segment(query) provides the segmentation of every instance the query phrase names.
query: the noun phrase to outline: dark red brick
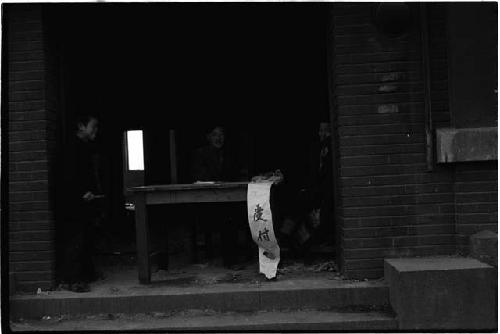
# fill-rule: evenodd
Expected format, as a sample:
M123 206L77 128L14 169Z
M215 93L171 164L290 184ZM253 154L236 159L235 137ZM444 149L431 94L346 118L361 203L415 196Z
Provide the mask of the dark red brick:
M486 202L497 203L498 197L498 196L497 192L473 192L469 193L457 193L456 196L456 202L457 204L462 203L477 203Z
M43 201L41 202L25 202L11 203L9 209L12 212L27 212L51 210L51 206L48 201Z
M36 180L38 181L13 182L9 182L9 190L10 192L23 191L31 191L29 190L38 191L44 191L47 189L48 185L48 181L44 181Z
M52 230L32 230L30 231L20 231L10 232L9 234L9 238L12 242L27 241L50 241L54 240L54 231Z
M453 254L455 251L455 245L426 245L424 246L418 246L409 248L405 247L395 248L379 248L357 249L345 249L345 256L349 259L378 258L376 257L398 257L421 256L443 255L448 254Z
M31 272L36 271L43 272L50 271L54 270L55 265L54 261L29 261L27 262L12 262L10 265L9 270L12 272L17 272L15 273L24 272ZM17 279L21 278L19 275Z
M10 142L9 145L9 152L14 152L33 151L40 151L46 149L47 149L47 145L48 145L46 141L34 141L30 142Z
M396 153L394 154L413 153L421 153L424 151L424 147L421 143L414 144L407 144L381 145L377 145L349 147L340 147L340 154L342 157L353 156L358 156L362 155L364 156L384 154L389 154Z
M9 106L9 111L10 113L21 112L38 111L45 110L45 100L39 100L35 101L16 101L18 102L9 101L8 108Z
M372 238L370 239L366 238L344 239L345 249L354 248L392 248L411 247L425 245L454 245L455 241L455 237L452 233L451 235L435 235L413 236L398 236L382 238Z
M336 74L348 74L371 73L389 73L401 71L421 71L421 63L417 61L410 61L406 62L395 62L373 63L368 62L363 64L347 64L337 65L335 69Z
M28 221L22 221L10 222L9 225L9 231L13 232L18 231L25 231L42 230L46 230L53 229L55 225L55 222L50 220L32 220Z
M388 175L409 174L423 172L426 170L426 165L422 164L423 163L417 164L416 163L411 165L388 165L390 164L382 165L368 166L346 167L342 167L340 172L342 179L343 177L364 176L373 176Z
M38 262L41 261L50 262L54 261L55 257L54 250L48 250L43 251L38 251L34 252L30 251L13 251L9 252L9 262L25 262L34 261Z
M361 166L391 164L408 164L421 163L425 162L425 155L421 153L408 153L404 154L397 154L375 155L371 155L351 157L342 157L340 161L343 167L356 166Z
M48 162L47 160L43 160L41 161L17 162L9 162L9 172L34 171L41 171L48 170Z
M44 271L25 271L17 272L15 273L16 281L20 281L24 282L31 281L49 281L54 279L54 272L52 267L49 267L48 270Z
M33 220L31 221L49 220L53 219L53 214L51 211L47 210L40 210L38 211L31 211L27 212L21 211L10 211L9 213L9 217L12 222L21 221L28 221Z
M421 102L424 98L423 91L416 91L414 92L403 93L362 95L340 96L337 99L338 103L345 105L353 105L376 104L399 103L402 102Z
M497 192L498 186L496 182L487 181L481 182L483 181L478 181L476 182L470 182L466 183L462 182L458 183L455 184L455 188L457 193L483 192Z
M17 251L19 252L24 251L28 252L49 251L53 251L54 249L54 243L51 241L21 241L17 242L10 242L9 247L9 252L13 251Z
M45 140L50 139L47 137L50 137L47 129L42 129L40 130L30 130L26 131L10 132L10 140L13 141L28 141L41 140Z
M441 193L439 194L407 195L389 196L367 197L351 197L343 198L344 207L349 207L354 206L358 207L363 206L376 206L399 205L424 204L441 203L453 203L454 199L454 193Z
M375 186L398 185L406 185L404 184L412 185L422 183L420 184L437 183L435 182L443 183L447 181L453 182L453 176L451 173L447 174L441 173L409 173L404 175L384 175L356 177L342 177L341 182L342 187L361 186Z
M14 61L9 63L8 68L9 72L20 72L35 71L44 70L46 65L43 60L38 60L34 60ZM22 48L19 46L12 51L30 51L28 52L40 50L39 48L29 48L31 47ZM18 98L14 100L10 99L10 101L15 102L22 100ZM40 44L39 42L30 43L34 45ZM19 44L22 45L24 44ZM10 46L13 47L15 46Z
M343 126L358 126L377 125L396 124L400 124L404 125L408 122L419 123L424 121L424 116L420 113L413 115L409 113L402 114L404 113L385 113L384 114L380 113L359 117L361 116L340 116L338 119L339 130L341 130ZM372 107L377 109L379 105Z
M47 159L47 153L44 149L44 151L28 151L10 152L9 155L9 160L12 162L18 162L37 161L41 161Z
M462 204L456 205L456 210L457 214L484 213L497 212L498 207L497 203L470 203L464 204L466 203Z
M23 71L13 72L9 73L9 80L11 84L19 82L35 80L43 80L45 76L44 71L38 70L36 71Z

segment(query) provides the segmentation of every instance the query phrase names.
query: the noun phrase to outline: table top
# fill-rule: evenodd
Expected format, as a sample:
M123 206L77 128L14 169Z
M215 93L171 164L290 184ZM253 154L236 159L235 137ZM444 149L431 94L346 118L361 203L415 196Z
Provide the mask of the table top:
M145 186L135 187L128 189L134 192L146 192L169 191L197 190L229 189L240 188L245 189L250 182L220 182L208 183L202 182L204 183L177 184L159 185L151 185Z

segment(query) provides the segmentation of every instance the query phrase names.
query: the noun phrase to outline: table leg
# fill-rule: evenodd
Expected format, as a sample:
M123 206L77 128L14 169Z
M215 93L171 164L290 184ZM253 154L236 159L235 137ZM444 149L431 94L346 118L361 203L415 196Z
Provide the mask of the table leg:
M147 211L145 199L145 194L139 192L135 197L135 209L136 231L137 256L139 280L141 284L146 284L150 283L151 277L151 273L149 251L149 233L147 217Z
M169 250L168 252L169 246L168 248L169 242L169 236L168 219L166 223L165 221L161 226L160 232L162 237L164 240L163 247L158 255L158 269L161 270L168 270L169 262ZM167 214L167 218L168 216L170 214Z

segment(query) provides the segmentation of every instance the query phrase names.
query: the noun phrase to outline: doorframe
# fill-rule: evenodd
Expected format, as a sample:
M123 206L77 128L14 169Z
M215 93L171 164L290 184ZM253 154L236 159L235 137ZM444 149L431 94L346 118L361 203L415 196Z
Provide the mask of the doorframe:
M344 257L342 244L343 240L343 221L341 217L342 203L341 205L340 168L340 150L338 128L337 110L335 94L335 69L334 56L335 52L334 25L333 15L334 5L329 6L326 28L326 58L327 56L326 65L327 71L328 103L331 137L332 161L332 169L333 205L334 210L333 214L335 234L334 240L335 250L335 261L341 272L344 270Z

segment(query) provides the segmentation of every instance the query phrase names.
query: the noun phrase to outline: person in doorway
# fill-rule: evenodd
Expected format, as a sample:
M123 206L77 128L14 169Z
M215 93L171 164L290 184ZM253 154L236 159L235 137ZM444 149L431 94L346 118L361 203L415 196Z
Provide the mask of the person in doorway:
M321 122L319 125L318 135L319 139L319 146L316 152L317 156L313 169L312 182L310 189L312 197L312 219L315 223L314 228L316 231L313 240L318 244L332 244L334 240L333 207L333 156L331 146L331 125L327 122Z
M333 243L334 239L333 210L333 179L331 141L330 123L326 122L320 122L318 130L318 139L316 147L312 150L311 169L308 185L300 191L295 201L298 208L295 214L284 217L280 230L280 234L285 242L289 243L299 256L305 256L310 250L313 245L319 246Z
M250 251L246 248L251 248L250 232L245 230L249 227L245 224L244 232L242 230L242 225L238 217L246 218L245 214L238 205L224 203L216 206L211 204L204 209L201 214L210 220L210 224L203 224L203 228L205 236L205 245L207 249L208 257L212 257L212 232L216 231L220 232L222 245L222 255L225 266L233 269L237 268L238 257L247 255L245 250ZM248 177L244 173L244 169L240 169L237 160L226 147L226 136L224 127L218 125L210 128L206 134L207 145L195 150L192 157L192 163L191 168L193 181L200 181L204 182L211 181L215 182L244 180ZM243 237L243 250L238 245L238 236ZM220 210L224 210L223 221L217 216L220 216Z
M78 117L76 130L73 167L68 175L72 178L66 197L66 204L67 213L64 226L64 251L62 269L62 280L72 292L85 292L90 290L88 283L97 278L97 273L92 259L93 255L94 230L96 221L99 214L97 203L98 198L102 197L98 168L98 156L95 141L98 131L99 123L97 118L93 116Z
M192 175L193 181L235 181L238 177L238 169L236 161L231 154L229 154L225 146L225 139L226 139L224 127L218 125L209 129L206 137L208 144L196 150L193 155L192 162Z

